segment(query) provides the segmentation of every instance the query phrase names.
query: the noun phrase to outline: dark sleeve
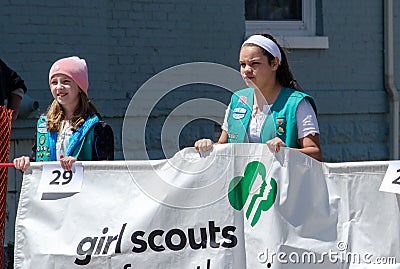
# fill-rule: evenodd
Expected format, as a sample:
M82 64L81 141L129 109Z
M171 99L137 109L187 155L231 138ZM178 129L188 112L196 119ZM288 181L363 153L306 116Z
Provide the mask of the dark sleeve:
M113 131L111 126L104 122L100 122L95 125L94 130L94 142L92 154L92 161L107 160L114 160L114 140Z
M13 70L7 66L4 62L0 60L0 64L2 69L3 75L5 76L6 80L5 82L7 95L11 92L19 88L23 89L25 93L27 90L26 86L23 79Z

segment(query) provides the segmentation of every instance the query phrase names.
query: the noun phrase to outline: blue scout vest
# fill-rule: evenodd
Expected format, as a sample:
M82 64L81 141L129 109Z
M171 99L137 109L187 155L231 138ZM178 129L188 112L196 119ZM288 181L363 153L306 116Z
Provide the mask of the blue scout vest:
M312 97L304 93L288 88L282 87L277 99L271 107L272 117L270 113L266 118L261 130L260 139L260 143L265 143L276 136L283 140L288 147L299 148L298 139L298 133L296 117L296 111L300 102L306 97L316 112L316 106ZM247 89L240 90L233 94L231 98L230 109L228 117L228 143L241 143L245 142L246 134L252 113L254 94L254 88L245 88Z
M92 147L94 140L94 125L100 121L97 115L89 118L75 131L71 134L66 154L66 156L73 156L73 157L83 161L87 161L92 159ZM37 123L37 129L36 142L37 146L36 151L36 161L56 161L56 146L57 136L58 132L48 132L47 127L47 120L46 116L40 116L40 117Z

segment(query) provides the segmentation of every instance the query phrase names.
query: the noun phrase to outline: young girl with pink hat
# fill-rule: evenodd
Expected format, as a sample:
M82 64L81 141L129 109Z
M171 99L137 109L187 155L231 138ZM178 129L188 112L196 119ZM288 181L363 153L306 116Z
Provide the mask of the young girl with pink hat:
M72 169L72 164L77 161L104 160L114 160L114 145L113 132L110 126L104 122L94 105L88 98L88 75L87 66L85 60L75 56L71 57L63 58L55 62L50 69L49 76L49 81L50 89L54 99L46 114L41 116L37 124L36 143L33 150L31 158L24 156L14 159L15 168L25 171L30 167L30 161L54 161L59 160L63 169L68 171Z

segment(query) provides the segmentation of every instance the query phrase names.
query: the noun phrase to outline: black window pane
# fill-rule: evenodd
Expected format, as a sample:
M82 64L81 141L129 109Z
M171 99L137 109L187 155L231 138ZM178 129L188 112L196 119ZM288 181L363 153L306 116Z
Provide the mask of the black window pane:
M302 0L245 0L245 12L246 20L282 20L286 21L291 20L302 20Z

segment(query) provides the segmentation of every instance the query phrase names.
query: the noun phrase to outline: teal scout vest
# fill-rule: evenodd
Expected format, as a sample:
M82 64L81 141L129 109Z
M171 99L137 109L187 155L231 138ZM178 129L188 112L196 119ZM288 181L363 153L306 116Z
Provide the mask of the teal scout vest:
M262 127L260 138L260 143L265 143L276 136L283 140L288 147L299 148L298 139L298 133L296 117L296 111L300 102L306 97L316 112L316 106L312 97L304 93L288 88L282 87L278 97L271 108L271 114L268 114ZM254 88L247 88L236 92L231 96L230 109L228 117L228 143L241 143L245 142L246 134L252 113L254 94Z
M92 159L92 149L94 141L94 125L100 121L98 116L94 115L86 120L84 124L79 127L70 137L68 146L66 156L72 156L77 159L83 161L88 161ZM37 146L36 151L36 161L56 161L56 150L57 132L48 132L47 127L47 119L45 116L41 116L38 121L37 126L37 133L36 142Z

